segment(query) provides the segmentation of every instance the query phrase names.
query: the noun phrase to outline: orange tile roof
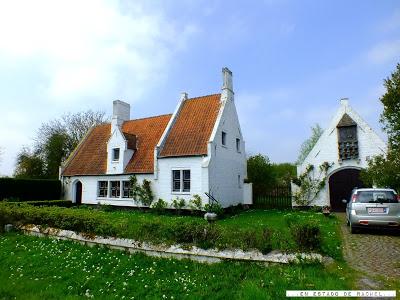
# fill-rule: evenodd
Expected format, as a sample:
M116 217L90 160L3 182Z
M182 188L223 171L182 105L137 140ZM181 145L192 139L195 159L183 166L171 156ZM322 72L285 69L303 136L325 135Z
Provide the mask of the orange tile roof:
M125 169L126 173L154 173L154 150L171 117L171 114L127 121L123 123L122 130L125 136L136 135L136 140L137 150L132 157ZM111 124L104 124L96 127L91 131L76 151L74 155L67 164L62 174L63 176L84 175L95 175L106 174L107 164L107 143L110 137Z
M211 95L188 99L184 102L175 122L168 135L165 143L160 153L160 157L182 156L203 155L207 155L207 144L211 135L220 107L220 93Z

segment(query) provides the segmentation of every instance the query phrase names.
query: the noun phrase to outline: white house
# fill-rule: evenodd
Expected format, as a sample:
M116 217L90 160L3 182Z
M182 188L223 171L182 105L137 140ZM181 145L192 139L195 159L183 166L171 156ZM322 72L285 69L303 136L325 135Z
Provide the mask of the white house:
M87 204L106 204L122 206L134 206L138 205L130 196L129 178L134 173L140 183L145 179L150 181L155 200L160 198L169 203L177 197L189 200L196 194L200 196L204 205L210 201L205 193L211 194L224 207L241 203L251 205L252 197L251 185L245 184L246 168L245 145L235 106L231 70L223 68L223 84L221 93L188 99L187 93L182 93L180 100L173 114L130 120L130 104L117 100L113 102L113 115L111 123L97 126L91 129L61 168L60 175L64 189L65 199Z
M359 177L360 171L367 166L369 159L376 155L385 154L387 147L385 143L361 117L349 104L347 99L342 99L340 106L334 117L302 164L297 167L297 176L305 173L309 165L314 167L311 173L311 177L315 179L325 179L324 187L320 191L310 205L323 206L330 206L333 210L343 211L346 205L342 203L342 199L348 199L353 188L358 187L363 187L363 184ZM324 162L328 163L332 166L327 170L325 177L325 172L321 172L320 167ZM298 186L292 185L294 194L298 191ZM295 201L292 206L298 205Z

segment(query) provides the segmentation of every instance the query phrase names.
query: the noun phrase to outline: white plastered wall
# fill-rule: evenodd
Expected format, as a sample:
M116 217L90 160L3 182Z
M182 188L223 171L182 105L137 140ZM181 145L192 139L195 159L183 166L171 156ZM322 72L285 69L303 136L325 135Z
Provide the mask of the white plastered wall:
M138 206L133 199L125 198L98 197L98 181L123 181L128 180L131 175L127 174L122 175L107 175L85 176L78 176L64 177L62 178L64 190L64 199L70 200L75 203L75 192L76 184L79 180L82 184L82 204L104 204L120 206ZM154 182L153 178L153 174L136 174L139 183L142 183L144 179L151 181L151 187L154 195L157 197L158 193L157 185ZM122 184L121 186L121 196L122 194Z
M233 97L233 93L222 94L221 97L222 104L220 113L210 141L208 147L210 158L208 165L209 171L209 192L220 202L223 207L244 203L245 193L246 193L247 202L251 201L251 195L247 195L249 188L244 189L244 180L247 176L245 149L245 143L242 135ZM222 132L226 132L226 146L222 145ZM236 143L236 138L240 139L240 150L237 152Z

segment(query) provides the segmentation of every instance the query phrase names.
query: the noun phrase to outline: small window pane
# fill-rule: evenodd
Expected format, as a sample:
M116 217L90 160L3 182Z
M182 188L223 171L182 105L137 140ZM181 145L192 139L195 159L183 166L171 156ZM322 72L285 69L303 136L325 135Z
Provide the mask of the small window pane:
M240 152L240 140L238 137L236 140L236 148L237 152Z
M99 181L98 184L98 197L107 197L108 186L108 182L106 181Z
M226 132L223 132L222 130L222 145L226 145Z
M183 170L183 192L190 192L190 170Z
M132 195L132 190L130 181L123 181L123 198L130 198Z
M181 174L180 170L173 170L172 172L173 180L173 184L172 182L173 187L173 191L175 192L179 192L181 188L180 183L180 172Z
M112 181L110 182L111 186L110 193L110 197L115 198L119 198L120 196L120 182L118 181Z
M119 161L120 149L118 148L114 148L113 151L113 160L117 161L118 159Z

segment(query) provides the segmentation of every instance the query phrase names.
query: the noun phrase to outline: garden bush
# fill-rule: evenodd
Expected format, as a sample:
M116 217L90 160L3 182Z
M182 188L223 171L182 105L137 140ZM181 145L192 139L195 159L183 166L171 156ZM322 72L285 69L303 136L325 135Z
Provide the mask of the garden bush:
M75 205L72 201L66 200L51 200L31 201L26 201L22 202L18 201L16 202L10 201L7 199L3 200L8 203L18 205L23 204L27 204L35 206L49 206L68 207L72 207Z
M58 180L32 179L0 178L0 200L6 199L6 198L21 201L37 200L60 199L61 193L61 182Z
M160 198L155 202L152 203L151 207L156 213L160 214L164 212L165 212L166 209L168 205L167 202Z
M306 219L298 215L290 215L286 216L285 220L289 228L291 234L296 243L300 249L305 250L319 250L321 247L321 230L319 225L317 221L312 219Z

